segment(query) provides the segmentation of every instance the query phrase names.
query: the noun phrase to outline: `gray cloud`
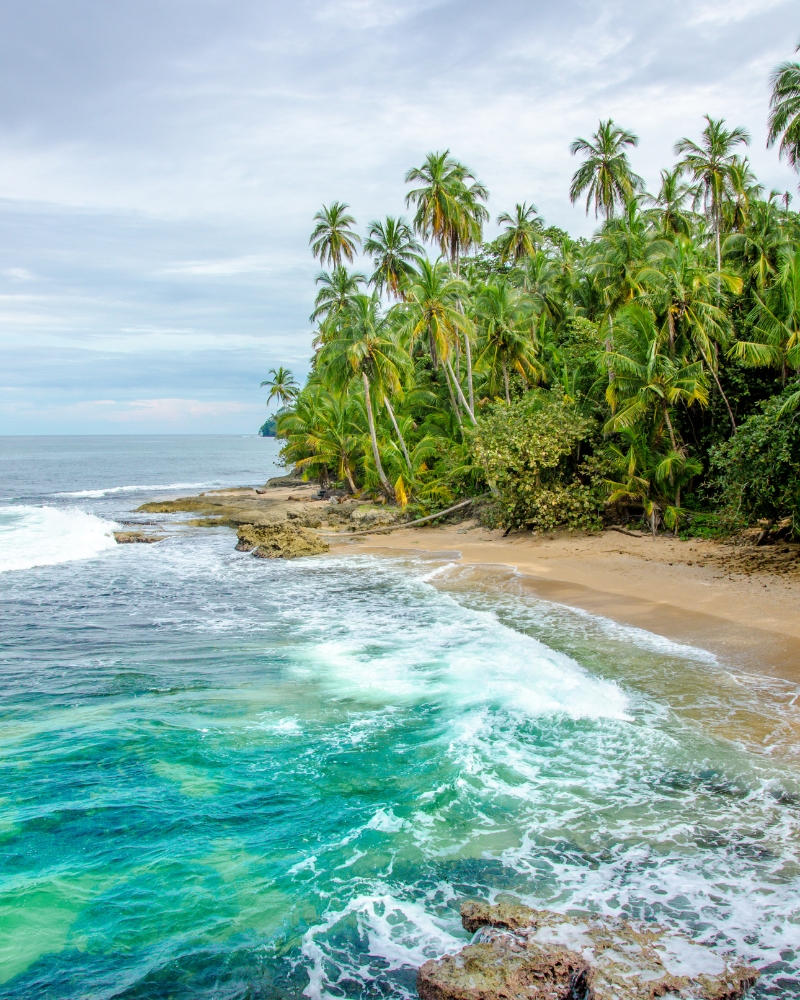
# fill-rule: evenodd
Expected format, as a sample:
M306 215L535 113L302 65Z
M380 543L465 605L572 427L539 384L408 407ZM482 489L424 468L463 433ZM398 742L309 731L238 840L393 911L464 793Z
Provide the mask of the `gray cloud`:
M31 0L0 6L0 332L5 360L0 430L42 429L63 404L64 429L106 429L103 415L92 416L91 400L156 398L230 404L225 426L246 431L258 426L244 407L261 405L258 383L270 366L288 362L302 375L311 342L308 321L316 268L306 249L310 217L321 202L342 197L362 221L403 208L405 170L434 148L450 147L489 184L493 216L520 199L534 200L549 221L586 234L594 222L567 201L570 139L592 131L600 117L611 115L642 136L634 164L652 186L679 136L698 133L705 111L748 126L755 137L750 157L766 187L793 188L797 180L764 145L769 71L790 54L800 29L797 0L687 0L683 3L569 0L558 5L537 0L410 0L302 0L291 5L249 0ZM172 429L179 404L151 411L153 429ZM218 429L220 417L195 407L189 424L196 429Z

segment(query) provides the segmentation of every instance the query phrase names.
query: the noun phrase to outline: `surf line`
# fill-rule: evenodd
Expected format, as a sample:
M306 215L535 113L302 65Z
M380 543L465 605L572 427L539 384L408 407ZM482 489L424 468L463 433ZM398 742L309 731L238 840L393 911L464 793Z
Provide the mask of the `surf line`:
M388 526L382 526L355 532L318 532L331 537L350 538L365 534L386 532L415 526L436 519L463 508L489 495L488 493L469 499L437 513L409 522L405 522Z

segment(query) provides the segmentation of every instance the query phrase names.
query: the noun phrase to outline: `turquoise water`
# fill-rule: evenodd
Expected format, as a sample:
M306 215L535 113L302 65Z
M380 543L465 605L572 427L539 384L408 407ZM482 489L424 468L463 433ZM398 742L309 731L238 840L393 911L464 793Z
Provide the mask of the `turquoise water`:
M127 464L112 441L76 441L58 457L54 441L0 441L5 500L0 507L0 568L0 611L0 994L4 997L413 997L414 970L424 959L462 946L457 907L463 897L509 891L539 906L580 907L661 920L754 961L766 970L760 996L799 996L800 856L796 685L732 670L709 654L536 599L514 575L463 570L446 559L347 557L270 563L234 551L231 531L183 528L180 517L160 518L169 538L157 546L115 546L107 532L145 498L174 483L259 482L274 473L274 441L195 438L188 458L175 441L139 440Z

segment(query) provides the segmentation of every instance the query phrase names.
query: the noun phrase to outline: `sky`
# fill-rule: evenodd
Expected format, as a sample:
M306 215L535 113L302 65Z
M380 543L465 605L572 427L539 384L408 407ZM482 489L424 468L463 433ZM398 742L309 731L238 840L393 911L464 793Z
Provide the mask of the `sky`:
M681 136L699 137L705 113L751 130L749 157L765 188L796 191L798 178L765 144L770 72L793 56L800 33L800 0L404 0L24 0L0 0L0 434L109 433L255 433L266 415L263 381L271 367L289 366L301 381L308 368L316 265L307 246L313 213L334 199L348 202L362 232L373 218L405 212L405 172L432 151L448 148L489 187L493 236L497 215L522 201L533 202L547 221L578 235L590 235L595 220L567 198L575 165L568 144L609 116L641 137L631 161L653 191Z

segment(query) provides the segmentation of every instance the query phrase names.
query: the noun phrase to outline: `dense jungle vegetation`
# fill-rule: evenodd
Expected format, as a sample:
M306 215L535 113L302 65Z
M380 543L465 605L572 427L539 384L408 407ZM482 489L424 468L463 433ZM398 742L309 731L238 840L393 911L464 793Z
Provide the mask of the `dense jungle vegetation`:
M489 524L543 530L560 527L593 529L610 520L696 534L721 534L759 523L774 535L800 534L800 220L787 193L764 191L745 156L750 139L747 130L707 116L700 135L675 143L676 165L662 171L659 190L649 194L628 159L638 137L610 120L570 147L578 162L569 193L601 222L592 239L577 239L545 222L529 202L499 216L501 235L485 243L488 190L449 151L433 153L406 175L408 219L392 216L369 223L362 240L346 204L335 202L316 213L310 245L322 267L312 320L317 325L311 373L302 389L282 367L264 383L281 406L276 421L285 459L325 485L430 512L472 496L484 496L482 516ZM800 63L787 62L773 74L769 140L796 170L800 165ZM352 267L360 255L371 262L371 273Z

